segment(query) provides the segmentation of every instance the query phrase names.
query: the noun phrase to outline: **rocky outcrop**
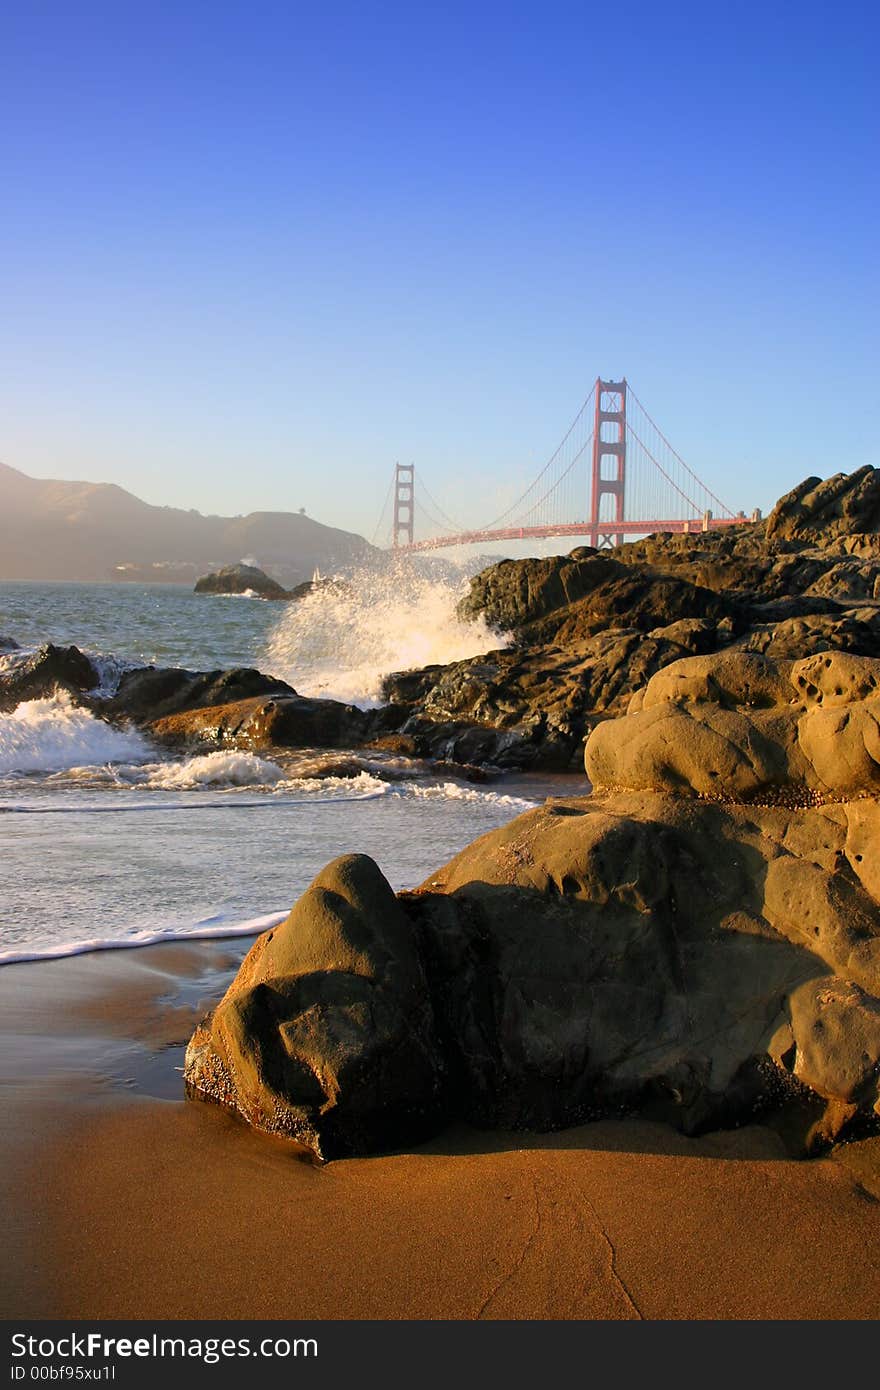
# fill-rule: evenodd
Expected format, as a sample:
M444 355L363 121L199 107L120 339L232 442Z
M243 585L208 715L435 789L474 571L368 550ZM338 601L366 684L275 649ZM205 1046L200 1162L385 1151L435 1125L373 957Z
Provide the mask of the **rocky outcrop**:
M198 579L194 587L194 592L199 594L232 595L253 594L265 600L285 600L291 597L290 593L258 567L240 563L223 567L220 570Z
M178 668L157 668L151 666L136 668L122 673L115 696L103 702L99 712L110 718L128 718L142 725L166 717L263 696L297 693L287 683L251 668L238 668L208 672L193 672Z
M760 1118L779 1126L796 1152L814 1152L842 1134L878 1127L880 1112L880 874L872 848L880 831L880 661L832 652L794 661L740 650L681 659L654 673L621 718L600 723L586 745L586 768L599 789L590 799L553 800L476 841L391 910L387 888L375 889L382 911L344 894L353 936L373 944L381 917L420 989L413 1045L418 1064L401 1088L390 1082L392 1124L385 1128L380 1104L367 1121L360 1106L373 1089L374 1059L388 1057L385 1015L361 1014L362 1030L323 1007L326 956L310 971L312 919L325 902L308 894L286 923L286 947L297 965L295 999L271 1015L281 1023L274 1033L236 1013L235 1048L261 1048L262 1077L251 1068L248 1093L211 1069L231 1055L221 1025L209 1020L195 1035L187 1061L188 1084L267 1128L265 1115L282 1116L279 1126L325 1157L331 1151L303 1112L300 1071L284 1072L289 1054L301 1061L299 1021L288 1047L286 1022L317 1015L322 1031L307 1056L310 1077L332 1077L333 1153L353 1153L399 1141L399 1108L427 1123L452 1113L487 1126L554 1128L603 1113L640 1112L667 1119L690 1133ZM260 981L274 1000L285 992L286 959L276 968L263 937ZM235 1000L254 983L247 966L226 997ZM398 1001L405 1014L415 997L408 982ZM315 883L331 891L337 864ZM320 1109L330 1092L310 1092L310 1103ZM374 886L378 869L362 870Z
M512 647L444 667L401 673L386 680L385 697L408 712L403 731L423 755L467 749L502 766L560 768L579 766L583 741L597 723L625 711L627 699L661 668L686 656L738 649L794 659L827 650L880 658L880 522L878 473L864 469L821 482L811 478L780 501L770 520L702 533L650 536L603 553L584 546L566 556L499 562L475 577L458 610L463 619L481 618L512 637Z
M466 620L481 616L498 631L513 632L521 645L577 642L612 628L624 626L645 632L683 620L733 621L737 609L731 601L682 577L627 567L607 553L585 547L574 550L569 556L499 562L471 580L470 593L459 603L459 615Z
M112 719L132 719L166 741L253 748L378 745L439 762L499 769L580 770L584 741L600 723L625 713L631 696L666 667L690 656L739 651L791 661L828 651L880 658L880 535L867 529L876 522L877 474L864 469L819 483L811 478L780 501L770 520L711 532L647 537L604 553L582 546L567 556L499 562L475 577L459 611L465 620L479 616L512 639L510 646L446 665L393 674L384 681L385 710L367 714L340 703L307 700L285 683L256 672L134 671L123 676L116 698L93 703L95 712ZM325 587L345 591L342 582L332 579L300 586L290 598ZM12 671L0 685L0 699L12 700L18 677ZM61 689L85 691L88 687L62 673ZM242 571L241 585L251 586L251 571Z
M586 770L594 788L656 790L747 801L784 799L792 805L880 793L880 660L828 652L791 663L750 652L734 651L674 663L657 673L631 701L627 716L597 727L587 746Z
M177 669L140 668L124 673L114 698L92 704L95 712L114 720L133 721L156 741L171 746L220 749L233 747L257 751L288 748L355 748L398 727L404 715L394 709L365 711L341 702L300 696L289 684L250 668L198 673Z
M19 650L19 645L12 637L5 635L0 635L0 654L7 654Z
M629 696L659 668L688 654L713 648L718 640L716 623L691 618L645 633L633 628L611 629L580 643L500 650L442 667L434 666L388 678L383 687L384 698L408 714L402 730L420 756L443 757L461 761L487 761L496 765L564 770L581 764L583 741L591 720L624 709Z
M236 1111L258 1129L292 1138L321 1158L364 1152L393 1143L410 1143L429 1134L443 1111L443 1068L425 976L410 923L375 864L365 856L353 855L334 861L315 880L282 925L260 936L220 1004L199 1025L187 1049L184 1078L190 1090Z
M158 743L176 747L240 748L258 751L309 747L335 749L360 747L397 730L406 718L405 711L394 706L366 712L342 702L302 697L287 683L248 667L197 673L178 668L141 667L122 672L115 693L109 697L100 692L101 677L93 662L75 647L59 648L49 644L0 673L0 711L13 710L19 703L62 691L103 719L125 725L134 724Z
M767 522L767 540L807 542L820 547L834 546L845 540L856 553L867 548L877 558L880 527L880 471L866 465L850 474L839 473L825 480L814 477L807 478L778 502ZM859 540L867 540L867 546L857 544Z

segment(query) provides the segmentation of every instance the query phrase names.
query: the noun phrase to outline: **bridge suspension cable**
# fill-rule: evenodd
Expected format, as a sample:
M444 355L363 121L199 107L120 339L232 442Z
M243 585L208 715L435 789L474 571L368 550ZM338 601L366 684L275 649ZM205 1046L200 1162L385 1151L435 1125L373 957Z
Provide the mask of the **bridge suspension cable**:
M680 468L697 486L698 491L715 504L723 515L732 516L733 512L701 479L674 448L638 398L632 388L628 387L629 402L634 402L652 431L665 449ZM662 450L650 451L646 445L642 444L654 464L663 471L662 466L654 455ZM632 424L632 410L630 409L627 424L630 431L635 435L635 431ZM701 504L694 502L697 507ZM700 509L706 511L706 507Z
M419 474L416 483L416 501L430 516L430 509L433 509L435 522L439 519L441 525L451 527L453 533L462 532L467 529L451 518L435 500ZM422 500L423 496L428 499L428 505Z
M380 540L386 540L390 539L391 523L391 500L395 482L395 476L392 472L385 498L378 520L371 539L371 544L376 547ZM383 530L383 521L385 525Z
M557 461L585 416L589 420L594 401L596 388L595 384L580 408L563 438L532 483L508 508L486 526L479 529L487 530L495 529L512 516L535 489L547 473ZM573 459L549 490L544 494L545 498L550 496L554 489L569 472L574 461ZM585 445L577 450L576 458L582 455Z

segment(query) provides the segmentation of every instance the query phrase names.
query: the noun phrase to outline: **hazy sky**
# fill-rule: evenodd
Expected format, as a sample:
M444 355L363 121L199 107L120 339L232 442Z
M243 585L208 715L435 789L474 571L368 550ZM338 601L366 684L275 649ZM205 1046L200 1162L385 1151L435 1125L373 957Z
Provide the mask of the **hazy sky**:
M3 10L0 102L0 460L35 475L115 481L150 500L220 512L300 508L329 523L372 534L395 459L413 461L447 511L478 524L519 493L551 452L597 374L626 376L679 451L733 508L765 507L802 476L880 463L875 413L878 378L878 5L839 3L542 3L343 4L10 0Z

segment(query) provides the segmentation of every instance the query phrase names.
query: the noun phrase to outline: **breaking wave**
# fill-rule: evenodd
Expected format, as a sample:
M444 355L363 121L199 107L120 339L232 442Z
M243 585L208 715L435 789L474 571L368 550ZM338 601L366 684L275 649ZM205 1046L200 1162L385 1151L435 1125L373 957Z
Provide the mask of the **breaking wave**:
M156 755L142 735L132 730L120 729L96 718L88 711L75 705L67 694L59 693L53 696L21 703L10 713L0 716L0 774L64 771L79 766L145 760Z
M260 666L292 684L301 694L331 698L368 708L381 703L382 678L391 673L460 660L508 645L509 638L491 629L482 618L466 624L457 617L456 606L465 591L465 584L425 577L407 568L389 574L361 573L355 579L315 589L304 598L287 604L268 640Z

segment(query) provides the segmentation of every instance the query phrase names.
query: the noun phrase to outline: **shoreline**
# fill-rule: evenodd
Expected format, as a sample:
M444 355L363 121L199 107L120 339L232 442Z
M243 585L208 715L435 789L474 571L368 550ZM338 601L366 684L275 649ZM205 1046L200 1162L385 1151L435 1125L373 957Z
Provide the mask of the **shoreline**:
M179 1068L194 1022L224 989L253 937L175 942L0 967L0 1083L8 1119L2 1135L6 1240L0 1273L2 1316L36 1318L524 1318L876 1318L880 1280L880 1195L874 1140L807 1163L787 1158L776 1133L758 1126L687 1139L661 1123L608 1119L546 1135L479 1131L460 1124L411 1151L311 1166L285 1142L256 1134L223 1110L183 1097Z

